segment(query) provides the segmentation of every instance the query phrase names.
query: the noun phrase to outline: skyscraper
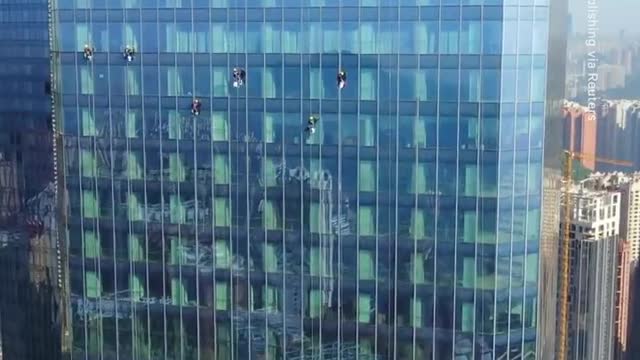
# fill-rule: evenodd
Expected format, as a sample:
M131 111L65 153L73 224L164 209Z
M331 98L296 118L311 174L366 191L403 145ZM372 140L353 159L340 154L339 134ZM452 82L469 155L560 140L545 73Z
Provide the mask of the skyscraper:
M57 274L57 251L56 204L49 195L53 194L54 170L51 88L48 0L0 0L0 102L0 353L3 360L58 360L60 353L60 331Z
M139 359L158 358L276 359L327 358L426 359L535 357L541 212L549 1L504 4L500 1L453 2L443 6L428 0L383 1L325 0L130 0L102 2L59 0L54 15L55 99L58 131L63 132L63 178L60 189L68 200L65 226L69 252L66 287L71 302L68 341L74 354ZM246 73L243 84L233 84L233 69ZM346 87L338 89L338 72L346 72Z

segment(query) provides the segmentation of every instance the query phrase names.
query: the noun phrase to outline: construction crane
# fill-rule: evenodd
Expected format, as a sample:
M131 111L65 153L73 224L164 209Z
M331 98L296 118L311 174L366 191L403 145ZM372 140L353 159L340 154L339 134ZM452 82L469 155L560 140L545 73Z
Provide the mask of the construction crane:
M572 206L570 192L571 186L573 179L573 160L589 160L609 164L629 167L634 164L624 161L599 158L593 155L565 150L565 159L563 179L564 181L563 195L564 201L564 221L561 247L560 252L561 273L560 284L560 305L559 340L557 360L566 360L567 356L568 342L568 309L569 305L568 302L570 279L570 271L569 267L570 259L570 229Z

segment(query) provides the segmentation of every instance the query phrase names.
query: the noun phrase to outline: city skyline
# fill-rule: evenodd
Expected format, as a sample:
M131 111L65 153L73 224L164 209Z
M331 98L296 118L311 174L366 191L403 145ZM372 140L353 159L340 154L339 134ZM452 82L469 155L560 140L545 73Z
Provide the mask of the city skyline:
M614 1L600 0L569 0L569 13L572 19L574 33L586 33L588 29L587 25L589 4L595 4L598 9L595 13L599 20L598 35L604 37L618 36L622 30L629 35L636 36L640 35L640 30L637 26L637 20L635 15L640 11L640 2L633 0L618 0Z

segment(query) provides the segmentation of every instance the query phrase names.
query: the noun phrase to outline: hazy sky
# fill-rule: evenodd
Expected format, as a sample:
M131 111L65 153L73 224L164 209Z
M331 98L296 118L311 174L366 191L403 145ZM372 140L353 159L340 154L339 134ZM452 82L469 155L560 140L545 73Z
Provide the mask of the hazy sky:
M640 14L640 0L591 0L596 2L599 8L598 15L600 22L600 34L618 34L620 30L625 30L625 33L632 34L640 34L640 28L638 18ZM573 19L574 32L586 32L587 8L587 0L569 0L569 9Z

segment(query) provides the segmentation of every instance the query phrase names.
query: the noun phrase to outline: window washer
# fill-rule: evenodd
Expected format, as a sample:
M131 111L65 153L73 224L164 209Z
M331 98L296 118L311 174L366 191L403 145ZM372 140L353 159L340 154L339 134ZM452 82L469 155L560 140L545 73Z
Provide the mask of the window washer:
M200 100L199 99L195 99L192 101L191 110L191 111L194 116L198 116L200 114L201 108L202 105Z
M345 71L341 70L340 72L339 70L337 77L337 81L339 89L342 89L346 87L347 75Z
M91 61L93 58L94 53L94 49L90 46L87 44L86 43L84 47L83 54L84 58L88 61Z
M310 134L314 134L316 130L316 125L319 120L318 117L311 115L308 120L306 130L306 132L309 132Z
M123 57L129 62L131 62L132 61L135 54L135 50L134 48L127 45L124 50L123 53Z
M234 68L233 71L233 77L234 83L233 81L233 86L237 88L243 86L246 78L246 73L244 69L240 68Z

